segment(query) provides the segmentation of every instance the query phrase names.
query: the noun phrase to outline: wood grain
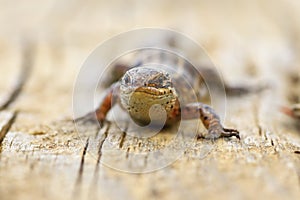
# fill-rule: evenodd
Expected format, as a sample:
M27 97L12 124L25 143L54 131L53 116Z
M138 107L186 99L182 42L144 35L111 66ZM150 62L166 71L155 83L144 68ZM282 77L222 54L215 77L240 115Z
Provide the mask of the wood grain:
M0 22L9 20L10 24L1 23L0 40L0 100L0 159L0 199L267 199L300 199L300 136L299 121L293 120L279 112L278 106L293 103L299 100L299 82L294 77L299 75L299 17L299 3L295 1L263 1L239 2L231 1L224 3L213 1L180 1L176 4L172 1L133 1L130 5L124 1L115 1L108 3L93 1L71 1L59 2L30 0L31 4L11 1L1 5ZM72 120L72 96L73 86L82 63L96 45L115 34L135 28L149 26L173 28L186 34L205 46L213 61L220 68L225 80L233 84L245 83L254 84L268 82L272 87L261 93L241 97L227 98L225 124L229 127L234 127L241 131L241 141L234 138L214 140L196 139L192 127L197 121L186 122L184 131L178 135L179 140L172 142L175 136L174 130L164 130L151 138L143 138L124 132L115 122L107 122L102 129L95 125L75 127ZM169 163L161 154L154 154L168 147L170 150L168 155L172 158ZM24 47L23 38L30 38L30 46ZM199 123L199 133L205 132L203 126ZM123 125L130 131L130 127L125 120ZM198 55L191 49L191 54Z

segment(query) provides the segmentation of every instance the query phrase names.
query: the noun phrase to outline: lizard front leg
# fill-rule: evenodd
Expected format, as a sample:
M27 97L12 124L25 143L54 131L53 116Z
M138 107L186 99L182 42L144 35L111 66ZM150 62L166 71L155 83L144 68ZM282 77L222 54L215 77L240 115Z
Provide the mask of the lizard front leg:
M108 89L107 93L96 110L88 113L82 117L75 119L75 122L81 122L85 123L90 122L92 123L99 122L102 127L104 121L105 121L107 115L110 110L116 103L119 97L119 83L115 83Z
M199 103L194 103L186 105L182 108L181 109L181 113L182 119L194 119L200 117L201 120L205 127L208 131L208 135L204 138L216 139L214 138L226 137L230 137L234 136L240 139L239 133L237 130L233 129L224 128L222 125L219 117L213 109L209 106L205 104Z

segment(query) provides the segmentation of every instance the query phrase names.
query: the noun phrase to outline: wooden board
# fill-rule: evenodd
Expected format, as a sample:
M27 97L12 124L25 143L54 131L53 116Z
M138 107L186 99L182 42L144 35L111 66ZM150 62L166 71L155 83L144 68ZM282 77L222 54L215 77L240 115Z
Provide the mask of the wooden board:
M298 102L300 97L300 84L292 77L299 76L299 32L299 3L295 1L279 1L275 3L270 1L232 2L181 1L175 4L171 1L157 2L151 1L132 1L130 5L124 1L116 1L109 3L74 1L56 2L31 0L30 4L10 1L0 5L1 9L0 19L1 23L0 40L0 103L0 199L205 199L300 199L300 136L299 121L295 121L279 113L278 106ZM138 138L127 134L114 123L108 123L100 130L94 125L79 127L80 135L72 122L72 97L73 85L82 63L97 44L116 34L133 28L156 26L171 28L184 33L204 45L212 59L219 67L227 81L234 84L267 82L272 86L265 92L244 97L227 98L225 126L237 128L241 133L241 141L235 138L214 140L195 139L188 126L197 122L193 121L187 123L185 142L189 145L181 151L178 143L170 143L174 135L168 130L151 138ZM172 162L166 166L165 161L153 152L164 148L170 146ZM163 167L153 172L141 173L158 167ZM200 125L199 132L206 131Z

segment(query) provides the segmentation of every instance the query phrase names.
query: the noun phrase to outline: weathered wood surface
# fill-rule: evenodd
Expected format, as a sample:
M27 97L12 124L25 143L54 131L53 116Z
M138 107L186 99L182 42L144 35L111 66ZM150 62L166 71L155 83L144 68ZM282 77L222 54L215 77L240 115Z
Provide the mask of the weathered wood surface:
M158 3L147 1L137 1L130 5L126 0L107 3L71 1L59 2L46 1L16 2L1 2L0 19L1 23L0 40L0 109L0 199L198 199L207 198L218 199L222 198L239 199L300 199L300 130L296 122L278 112L278 106L299 101L299 80L290 78L299 75L300 27L298 22L300 5L295 1L235 2L180 2L166 1ZM225 125L238 128L241 132L241 141L234 139L221 139L214 141L189 138L191 144L174 163L157 171L149 173L135 174L118 171L103 164L104 160L127 169L132 168L142 170L155 161L155 157L149 156L149 151L164 147L172 136L168 133L158 135L150 139L137 139L125 134L114 123L108 124L97 133L97 127L83 127L86 134L79 137L70 119L72 115L72 95L73 85L81 64L95 46L112 35L129 29L146 26L159 26L173 28L187 34L204 45L215 63L220 66L224 76L229 82L236 83L246 81L266 80L272 85L271 89L262 93L241 98L228 99ZM89 153L94 144L99 150L94 154ZM20 73L22 68L31 73ZM113 150L119 153L111 157ZM137 157L134 153L141 153Z

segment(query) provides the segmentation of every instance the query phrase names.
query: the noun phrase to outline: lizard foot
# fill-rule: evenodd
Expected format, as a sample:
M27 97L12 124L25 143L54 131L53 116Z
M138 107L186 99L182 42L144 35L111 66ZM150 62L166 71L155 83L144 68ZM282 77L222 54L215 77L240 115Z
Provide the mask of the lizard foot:
M221 137L230 137L234 136L240 140L240 138L239 131L235 129L233 129L223 128L223 130L221 134Z
M224 128L220 126L221 127L215 128L217 127L213 127L208 130L208 134L204 137L207 139L215 139L223 137L225 138L226 137L232 137L234 136L240 140L240 138L239 131L235 129L232 129Z

